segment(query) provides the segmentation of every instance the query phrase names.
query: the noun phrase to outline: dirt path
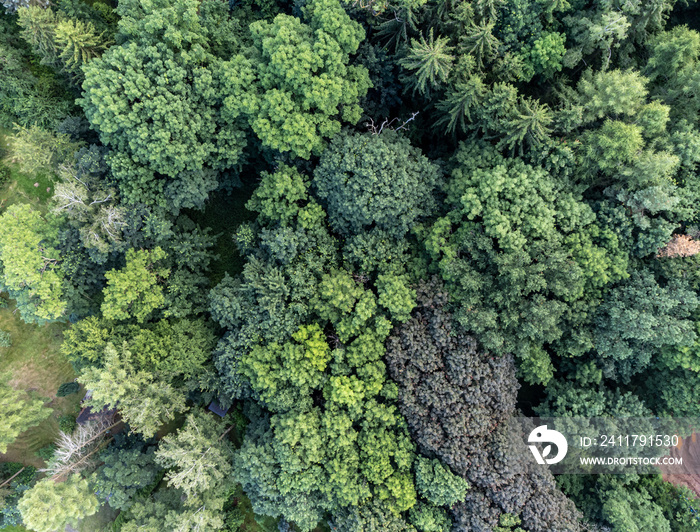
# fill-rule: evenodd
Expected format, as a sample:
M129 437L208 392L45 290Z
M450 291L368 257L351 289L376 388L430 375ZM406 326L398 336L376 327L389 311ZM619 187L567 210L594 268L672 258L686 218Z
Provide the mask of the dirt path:
M672 449L671 456L683 458L683 469L688 472L684 474L670 474L666 468L660 467L663 474L663 479L676 485L683 485L689 488L700 498L700 433L694 433L689 437L684 439L679 447Z

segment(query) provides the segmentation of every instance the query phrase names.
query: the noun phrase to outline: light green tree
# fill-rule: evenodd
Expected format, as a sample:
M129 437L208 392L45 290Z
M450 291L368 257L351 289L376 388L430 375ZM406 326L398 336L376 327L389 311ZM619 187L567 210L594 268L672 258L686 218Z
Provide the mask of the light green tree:
M416 486L420 495L424 497L433 504L437 506L446 506L450 507L456 503L463 500L469 487L467 481L451 472L446 466L442 465L438 459L428 459L418 455L415 465Z
M60 266L61 258L58 252L53 246L57 233L55 225L43 219L41 215L27 204L18 203L10 206L0 218L0 260L4 269L1 282L4 287L16 301L24 322L34 322L53 321L61 318L67 313L67 304L64 298L63 285L63 273Z
M165 301L162 283L169 275L169 269L158 267L156 263L165 258L166 254L159 246L151 250L136 250L132 248L127 251L126 258L126 266L118 270L111 270L105 273L107 285L103 291L104 299L102 306L103 316L108 319L123 320L134 318L140 323L146 320L154 310L161 308Z
M16 133L7 136L7 161L19 164L20 170L29 175L37 173L53 173L61 163L71 160L76 150L80 147L79 143L71 142L70 137L65 134L58 133L35 126L28 127L18 127Z
M113 150L108 162L124 196L129 200L168 206L171 210L202 205L210 191L217 186L217 170L233 167L239 163L245 143L245 136L238 122L225 120L220 113L223 94L220 84L220 60L210 52L198 12L200 1L186 0L173 4L165 0L156 0L144 3L137 0L124 0L117 7L120 18L117 39L121 44L111 47L99 58L93 60L84 67L83 99L79 101L87 118L98 132L103 143Z
M52 532L65 529L67 525L77 526L78 521L97 512L99 505L97 498L90 488L87 480L81 479L79 475L75 475L65 482L56 483L49 479L42 480L33 487L26 491L18 503L18 507L25 525L31 530L38 532Z
M93 407L101 408L105 407L118 408L122 417L130 426L132 431L141 433L145 438L152 437L163 424L173 419L177 413L186 411L186 393L158 375L149 371L140 371L134 366L132 355L124 346L119 350L109 342L105 348L103 367L87 367L77 380L93 391L90 403Z
M349 56L356 52L365 34L360 24L350 19L338 0L311 0L302 9L306 22L285 14L278 15L271 21L263 20L255 22L250 26L254 47L249 57L239 55L223 65L224 89L224 108L230 120L246 115L253 130L266 146L307 159L313 154L320 154L327 139L340 131L342 121L354 124L359 120L362 111L357 102L370 86L368 71L363 67L349 65Z
M182 490L192 503L196 504L196 499L206 492L215 490L224 483L231 480L233 447L226 436L227 431L224 422L215 418L209 413L188 414L184 425L178 431L163 438L156 453L156 463L169 470L165 475L169 485Z
M23 400L24 393L16 390L5 384L0 384L0 453L7 452L8 445L12 444L19 435L30 428L37 425L51 415L52 409L43 407L44 403L41 399Z

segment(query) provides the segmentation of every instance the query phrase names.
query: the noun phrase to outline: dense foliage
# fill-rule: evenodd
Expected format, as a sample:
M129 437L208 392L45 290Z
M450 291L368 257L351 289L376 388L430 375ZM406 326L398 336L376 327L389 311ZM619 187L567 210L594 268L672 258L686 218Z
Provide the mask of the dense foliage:
M0 528L20 524L37 532L76 527L119 511L112 528L126 532L273 530L368 532L450 532L699 531L699 502L693 493L650 474L554 476L536 466L522 440L531 429L524 416L700 416L700 40L694 1L432 0L118 0L3 0L0 27L0 249L1 362L14 369L0 376L0 450L10 461L26 442L61 434L33 460L47 460L41 475L14 463L0 468ZM51 388L33 380L53 371L17 359L39 330L64 335L54 358L75 371ZM5 333L4 316L14 309L27 328ZM76 422L78 395L84 387L83 414Z

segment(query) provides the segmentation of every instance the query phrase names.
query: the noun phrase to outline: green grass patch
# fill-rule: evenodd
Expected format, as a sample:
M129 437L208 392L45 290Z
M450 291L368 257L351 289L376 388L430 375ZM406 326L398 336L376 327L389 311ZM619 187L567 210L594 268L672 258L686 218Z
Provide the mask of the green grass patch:
M247 186L243 188L235 189L230 195L225 192L221 192L211 197L206 204L204 211L189 211L188 215L199 225L203 228L208 227L217 238L213 252L219 257L212 262L209 278L212 286L218 284L227 272L232 277L242 272L244 262L237 249L232 237L240 224L254 219L256 214L245 209L245 204L252 195L254 188Z
M9 447L7 453L0 455L0 462L12 461L39 467L43 466L43 460L35 453L53 442L59 433L58 418L65 415L74 415L78 412L80 401L83 395L82 391L65 397L57 397L56 393L61 384L75 379L76 374L72 366L59 350L63 337L63 330L68 326L64 324L54 323L41 326L33 324L26 324L20 320L19 313L15 313L15 304L11 304L0 310L0 329L10 333L12 340L12 346L8 348L0 348L0 375L5 375L13 388L26 391L29 396L43 398L46 402L46 406L53 409L53 414L40 424L24 433Z
M29 530L19 525L14 525L1 529L5 532L29 532Z

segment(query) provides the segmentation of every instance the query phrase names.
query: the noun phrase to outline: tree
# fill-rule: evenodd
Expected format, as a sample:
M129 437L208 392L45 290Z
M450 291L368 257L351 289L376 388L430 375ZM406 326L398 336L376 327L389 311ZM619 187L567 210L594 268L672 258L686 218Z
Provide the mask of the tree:
M323 154L314 174L314 182L318 195L326 204L331 228L344 235L360 234L373 226L377 227L398 238L404 235L417 220L431 212L435 204L432 194L441 177L439 167L423 156L419 150L411 146L408 140L391 131L375 135L371 134L343 133L335 137Z
M29 322L37 322L54 321L63 317L67 311L67 304L64 299L63 288L63 275L60 265L61 257L53 246L57 232L55 225L43 219L39 213L26 204L16 204L9 207L0 218L0 259L4 268L2 282L4 286L16 300L24 321Z
M100 409L106 407L114 408L118 406L122 417L130 426L132 431L140 432L146 438L152 437L163 424L173 419L177 413L187 410L185 393L167 380L163 380L159 375L150 371L138 370L134 365L132 355L125 344L119 351L113 344L109 343L105 347L103 367L89 367L84 369L78 380L87 388L94 391L89 404Z
M307 408L311 406L311 393L313 389L322 387L325 379L324 372L330 360L330 349L320 328L316 323L309 326L302 326L292 336L292 341L281 345L274 342L264 346L256 346L247 354L242 357L240 372L248 378L253 388L257 391L260 401L270 409L276 411L282 411L294 408Z
M471 454L476 453L483 438L512 414L518 386L512 356L494 357L476 351L476 343L453 321L453 317L443 309L449 298L436 281L418 285L418 306L411 319L396 329L387 342L387 363L390 376L399 386L399 406L418 445L424 455L437 457L459 475L466 476L472 461ZM428 489L421 475L430 473L419 460L417 467L418 488L424 491Z
M267 222L278 223L284 226L292 225L298 218L307 223L323 215L321 208L313 198L309 197L309 179L301 174L296 168L282 164L275 173L261 172L262 179L251 198L246 204L246 208L259 213L259 218Z
M332 524L338 532L415 532L415 528L404 520L401 516L395 514L383 504L371 499L369 503L362 505L340 510L333 515L332 520Z
M364 67L349 65L349 56L356 52L364 36L364 30L360 24L350 19L338 0L311 0L302 9L305 23L294 17L280 13L272 21L262 20L252 23L250 29L254 47L248 55L240 54L223 65L226 116L233 120L242 115L247 117L250 126L265 146L307 159L313 154L319 154L324 147L326 139L340 132L341 120L353 124L359 120L362 111L357 103L370 86L368 72Z
M223 529L224 525L222 508L224 503L223 498L210 498L202 504L190 508L182 505L182 492L169 488L165 488L160 490L154 495L137 502L130 508L127 519L122 528L125 532L158 532L165 530L176 532L204 532Z
M79 475L74 475L64 482L56 483L48 479L42 480L26 492L18 504L25 526L36 532L51 532L64 529L68 525L76 525L78 520L96 513L99 507L98 500L90 488L87 480L81 479Z
M82 79L82 66L100 55L111 42L104 36L104 32L98 34L94 24L90 21L77 20L66 16L62 13L56 13L49 7L30 6L19 10L19 24L22 29L22 35L42 58L42 62L51 66L60 67L77 80Z
M46 130L36 126L19 127L16 133L7 137L8 149L8 160L19 164L21 171L29 175L37 173L54 173L62 163L70 160L79 147L79 143L72 142L68 135Z
M37 425L51 415L52 409L44 407L44 402L40 399L36 399L28 401L22 399L23 392L17 391L5 384L0 384L0 425L2 428L0 431L0 453L6 453L8 445L12 444L19 435L32 427Z
M450 532L452 529L452 523L445 509L420 502L409 510L409 520L416 528L422 532Z
M5 7L6 13L11 14L15 13L19 8L24 7L28 7L32 4L38 5L44 8L48 6L48 2L46 3L40 1L32 0L3 0L2 5Z
M578 96L577 101L584 109L583 117L584 123L602 119L636 115L645 102L647 95L646 80L639 72L630 70L626 71L617 70L593 72L588 69L579 81L577 87Z
M154 447L147 447L141 445L130 448L111 446L99 455L103 463L90 480L97 494L109 496L108 503L111 508L124 511L131 507L134 502L134 497L139 491L153 483L156 479L160 469L154 461Z
M100 415L75 427L71 434L60 431L52 457L48 460L47 467L41 471L49 472L53 481L64 480L74 473L80 473L95 467L98 460L97 452L105 446L111 439L109 432L115 425L113 415Z
M598 310L595 320L596 326L594 340L596 349L605 368L606 376L628 382L632 376L647 367L653 357L665 347L691 346L696 338L694 323L687 318L700 303L697 295L678 280L671 280L666 287L659 286L650 272L640 270L634 272L628 281L612 289Z
M469 487L468 483L462 478L453 474L450 470L441 464L439 460L435 459L428 459L418 455L415 466L416 484L419 494L436 506L445 506L450 507L456 503L463 500Z
M431 89L435 89L446 82L449 76L454 58L451 53L454 48L448 45L449 39L438 36L436 41L433 36L433 29L431 28L428 40L422 35L420 41L413 40L408 55L399 61L400 65L411 72L411 85L423 95L429 94Z
M616 236L610 229L598 226L593 210L547 174L543 169L528 165L519 159L506 159L491 148L482 144L479 148L465 145L457 152L452 177L447 186L447 202L454 208L447 216L438 219L421 237L458 307L456 316L464 328L473 333L484 347L497 353L515 353L520 361L520 368L526 381L546 383L552 376L552 366L544 345L558 343L557 351L579 353L590 348L590 344L564 333L574 325L563 326L569 316L584 324L592 301L607 284L625 278L628 259Z
M102 305L103 316L108 319L123 320L132 318L141 323L149 317L153 311L162 307L165 301L162 285L163 280L170 274L170 270L157 266L157 263L165 258L166 254L159 246L151 250L140 250L128 249L126 256L126 266L119 270L111 270L105 273L107 284L103 292L104 298Z
M166 476L169 486L181 489L189 499L195 499L207 491L214 492L224 483L230 481L231 471L232 445L226 437L225 424L206 413L188 414L184 426L177 433L166 436L161 442L156 453L156 463L169 470Z
M523 434L530 430L514 422L515 401L518 386L512 357L478 353L475 340L465 334L446 309L449 297L434 279L430 284L423 282L417 288L418 305L411 319L396 329L388 340L386 358L390 376L397 383L399 407L422 454L438 458L441 463L419 458L416 463L416 484L420 493L433 503L452 504L455 529L461 531L493 529L501 512L514 511L523 515L526 529L545 532L551 530L579 530L578 517L574 508L555 488L552 475L541 476L542 471L531 469L533 464L522 441ZM437 511L424 508L415 510L414 523L438 528L444 522Z
M651 497L647 493L640 491L630 491L621 487L609 494L602 508L602 517L613 526L613 530L623 530L632 532L645 530L651 527L662 532L671 532L671 526L662 513L660 508L651 501Z
M133 1L120 2L117 10L120 16L118 39L122 44L110 48L103 56L92 61L85 67L84 96L80 102L90 123L99 132L102 142L114 150L109 162L124 197L129 200L161 205L175 211L183 207L201 206L209 193L217 185L215 171L232 167L239 163L245 142L243 133L238 125L223 118L220 111L222 97L219 60L210 53L197 11L200 2L194 1L181 2L176 6L162 0L145 4Z

